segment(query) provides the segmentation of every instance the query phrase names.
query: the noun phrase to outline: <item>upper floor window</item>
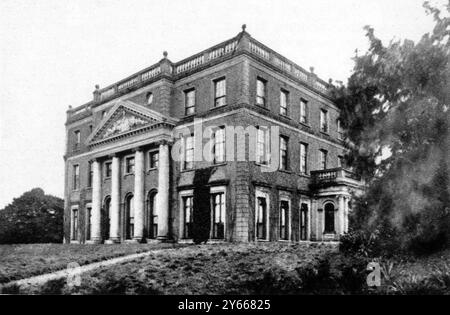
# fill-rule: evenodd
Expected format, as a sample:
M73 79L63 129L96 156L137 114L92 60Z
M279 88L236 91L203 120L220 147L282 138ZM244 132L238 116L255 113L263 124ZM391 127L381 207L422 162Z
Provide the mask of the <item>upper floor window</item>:
M149 169L153 169L158 168L159 160L159 152L157 151L150 151L149 154Z
M307 163L308 145L305 143L300 143L300 173L302 174L306 174L307 172Z
M256 95L256 104L261 106L266 107L266 81L260 78L257 78Z
M285 90L281 90L280 93L280 114L286 116L288 115L288 108L289 92Z
M337 119L336 124L337 122L337 130L339 138L342 138L343 134L343 132L340 119Z
M320 153L320 168L323 170L327 169L327 158L328 152L325 150L321 150L319 151Z
M306 100L302 99L300 101L300 123L307 124L308 122L307 116L308 110L308 103Z
M225 78L222 78L215 81L214 82L215 91L214 106L217 107L221 106L226 105L226 82Z
M148 93L146 99L147 105L152 105L153 103L153 97L154 99L153 93Z
M338 156L338 167L344 167L344 157L342 156Z
M110 162L106 162L105 165L105 178L110 178L112 174L112 163Z
M196 92L195 94L195 89L190 89L192 90L185 91L185 115L191 115L195 113L195 98Z
M76 130L75 132L74 130L74 145L73 149L75 150L79 149L79 147L81 140L81 134L80 130Z
M323 132L327 133L328 131L328 111L323 109L321 109L320 114L320 130Z
M125 160L125 170L126 174L130 174L134 173L135 165L135 158L133 157L127 157Z
M88 187L92 187L93 179L93 163L91 162L89 162L88 167Z
M79 165L73 165L73 190L78 190L80 188L80 184L79 175L80 175L79 170Z
M258 127L257 132L257 139L256 158L256 162L263 165L268 165L269 161L269 140L270 142L269 134L269 130L266 128L262 127Z
M223 127L219 127L214 133L214 163L220 163L225 162L225 128Z
M191 169L193 168L194 160L194 136L192 133L191 135L186 137L184 143L184 165L183 169L188 170L186 169Z
M287 170L288 168L288 138L284 136L280 136L280 170Z

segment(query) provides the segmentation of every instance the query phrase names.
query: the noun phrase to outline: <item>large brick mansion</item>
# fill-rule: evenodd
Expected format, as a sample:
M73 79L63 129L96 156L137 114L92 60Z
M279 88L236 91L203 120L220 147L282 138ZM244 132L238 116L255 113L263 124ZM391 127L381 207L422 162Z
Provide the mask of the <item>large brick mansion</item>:
M251 37L244 29L237 36L176 63L170 61L166 52L158 63L104 88L96 87L90 102L67 111L65 167L65 206L64 227L65 243L91 243L142 242L155 240L190 241L197 223L207 227L210 240L241 241L264 241L337 240L348 228L349 203L352 193L362 188L359 178L343 167L344 148L338 118L340 113L330 98L329 84L317 77L312 69L307 71ZM231 148L243 150L245 159L229 158L230 141L235 135L226 130L227 126L242 127L245 131L254 126L255 133L237 133ZM208 142L212 143L210 160L198 156ZM180 152L179 158L173 157L174 147ZM201 221L197 212L201 206L203 210ZM273 127L279 131L274 140ZM210 136L201 135L208 128ZM200 130L195 123L201 119ZM276 161L276 169L269 167Z

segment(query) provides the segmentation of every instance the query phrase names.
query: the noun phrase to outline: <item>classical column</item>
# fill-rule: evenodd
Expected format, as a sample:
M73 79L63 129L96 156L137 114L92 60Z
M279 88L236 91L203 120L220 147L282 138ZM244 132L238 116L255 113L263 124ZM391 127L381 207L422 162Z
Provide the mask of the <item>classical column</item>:
M100 162L94 159L93 164L93 169L92 192L92 202L91 225L91 243L101 243L101 205L102 204L101 199L101 169Z
M338 221L337 230L337 234L340 235L344 234L345 232L345 226L344 220L345 214L345 197L343 196L339 196L338 199L338 208L339 206L337 218L338 217L337 223Z
M170 163L169 150L169 146L167 142L163 141L159 146L158 186L157 203L157 207L156 207L158 218L158 240L165 240L168 238L169 226L169 168Z
M120 241L119 227L120 217L120 161L119 157L115 155L112 159L111 172L111 192L110 217L110 238L108 243L116 243Z
M135 151L135 171L134 180L135 178L134 187L134 239L140 242L144 236L144 173L144 154L141 148Z

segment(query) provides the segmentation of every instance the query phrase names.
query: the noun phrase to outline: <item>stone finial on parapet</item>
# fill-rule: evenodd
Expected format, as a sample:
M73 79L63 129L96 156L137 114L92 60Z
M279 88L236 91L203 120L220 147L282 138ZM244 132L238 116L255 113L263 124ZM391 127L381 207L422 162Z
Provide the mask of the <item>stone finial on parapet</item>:
M93 100L96 101L100 101L100 88L98 84L96 84L95 87L95 89L93 93Z
M159 63L160 63L161 74L170 75L172 74L172 62L167 58L168 56L168 52L166 51L163 52L163 57L160 61Z

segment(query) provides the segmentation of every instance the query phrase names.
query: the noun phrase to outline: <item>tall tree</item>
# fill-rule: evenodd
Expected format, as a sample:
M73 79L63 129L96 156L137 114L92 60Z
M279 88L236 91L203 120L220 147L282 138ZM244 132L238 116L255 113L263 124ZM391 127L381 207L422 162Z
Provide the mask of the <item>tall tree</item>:
M347 157L348 163L365 176L369 183L367 193L355 204L353 225L368 231L385 231L379 235L387 235L402 248L423 251L448 244L450 228L450 188L449 184L450 154L450 18L426 2L424 6L427 13L433 16L435 23L434 29L425 35L416 43L410 40L392 41L386 46L376 37L373 27L365 27L370 46L366 55L354 57L355 68L346 86L341 86L335 90L336 101L342 111L341 117L350 151ZM450 0L446 6L445 14L450 14Z
M64 203L62 199L49 195L45 195L44 191L39 188L35 188L14 199L13 202L0 211L0 243L6 244L19 243L61 243L63 238L63 213Z

